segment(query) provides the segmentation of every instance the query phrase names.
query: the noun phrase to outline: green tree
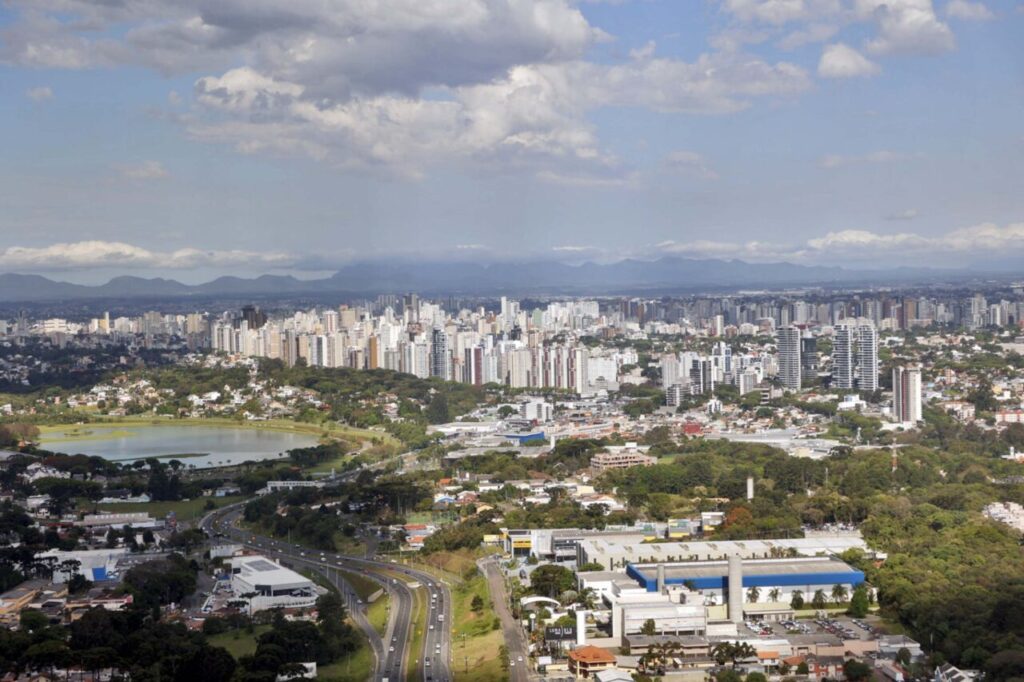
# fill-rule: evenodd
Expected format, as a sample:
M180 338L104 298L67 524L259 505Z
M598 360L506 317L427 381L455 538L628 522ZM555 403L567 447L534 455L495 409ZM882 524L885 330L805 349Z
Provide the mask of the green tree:
M653 636L657 634L657 626L654 619L646 619L642 625L641 630L641 634L649 636Z
M868 589L863 585L859 585L854 588L850 601L850 604L847 613L854 618L862 618L868 614L869 607Z
M554 598L575 586L575 574L568 568L551 564L547 564L537 568L530 573L530 582L532 593L539 595Z
M451 419L447 395L443 392L438 392L433 397L426 410L426 418L430 424L440 424L449 422Z
M850 682L863 682L872 678L872 669L870 665L861 662L854 659L848 659L843 665L843 672L846 679Z

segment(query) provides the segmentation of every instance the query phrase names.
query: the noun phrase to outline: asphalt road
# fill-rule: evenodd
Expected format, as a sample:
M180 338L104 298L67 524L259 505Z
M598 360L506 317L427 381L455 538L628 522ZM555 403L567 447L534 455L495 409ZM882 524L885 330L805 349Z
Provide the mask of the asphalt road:
M505 580L496 557L488 557L477 562L479 567L486 577L495 610L500 619L504 638L509 656L509 678L511 682L528 682L530 678L528 650L523 630L513 616L509 606L509 597L506 589Z
M452 603L448 586L429 574L397 564L314 550L240 530L234 524L240 514L241 503L209 513L201 522L201 527L210 534L221 533L260 552L293 565L304 565L321 573L341 589L347 603L354 603L353 618L367 636L376 658L375 680L414 680L450 682L451 678L450 668ZM366 620L365 609L352 589L337 572L339 568L364 575L385 586L391 599L388 626L383 640ZM413 588L424 591L428 614L423 649L415 653L413 669L408 669L406 656L412 641ZM405 580L380 574L382 570L403 576ZM419 583L420 587L410 587L410 583Z

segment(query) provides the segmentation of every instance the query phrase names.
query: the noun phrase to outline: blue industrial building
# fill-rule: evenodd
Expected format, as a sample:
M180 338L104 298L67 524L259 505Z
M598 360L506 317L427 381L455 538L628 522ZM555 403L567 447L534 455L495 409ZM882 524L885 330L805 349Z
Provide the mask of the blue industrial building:
M764 594L777 587L781 592L780 600L788 601L793 591L800 590L808 601L814 592L820 589L829 594L835 585L843 585L848 591L865 580L864 574L838 559L829 557L810 557L806 558L742 560L742 585L745 590L756 587ZM659 592L659 571L665 586L690 584L694 589L707 593L723 595L727 592L729 584L729 567L727 561L701 561L657 564L627 564L626 573L649 592Z

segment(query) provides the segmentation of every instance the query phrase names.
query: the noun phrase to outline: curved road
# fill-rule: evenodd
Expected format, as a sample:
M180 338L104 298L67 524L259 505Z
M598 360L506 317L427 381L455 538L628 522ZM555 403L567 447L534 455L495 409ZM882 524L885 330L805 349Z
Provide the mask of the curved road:
M243 531L234 525L240 515L243 502L214 511L202 519L199 526L210 535L219 533L270 556L294 564L304 565L319 572L340 589L357 624L366 634L375 656L375 679L396 682L406 680L422 680L426 682L449 682L452 676L450 667L452 602L447 585L430 574L397 564L327 552L320 552L283 541ZM351 587L338 572L339 568L364 575L386 588L391 598L389 621L383 640L366 619L365 611ZM408 652L413 639L412 620L415 598L414 591L422 593L422 603L427 612L425 622L427 629L423 638L423 649L413 655L413 670L408 670Z

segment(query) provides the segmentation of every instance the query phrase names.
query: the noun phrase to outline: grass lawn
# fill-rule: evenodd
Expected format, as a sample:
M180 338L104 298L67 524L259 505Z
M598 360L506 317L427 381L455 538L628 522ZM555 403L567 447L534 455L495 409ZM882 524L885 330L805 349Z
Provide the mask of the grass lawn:
M479 574L457 585L452 591L453 609L454 609L452 639L453 670L457 680L477 680L500 679L502 672L499 656L499 647L503 642L500 627L495 629L494 625L498 619L494 612L485 576ZM485 605L479 613L472 611L471 605L474 596L479 596ZM465 673L468 656L469 673Z
M426 555L412 555L401 561L410 565L457 584L476 570L476 560L487 553L477 550L461 549L450 552L438 552Z
M369 596L382 589L378 583L360 574L342 570L338 571L352 587L362 600L367 600Z
M413 590L413 606L411 614L411 625L410 646L406 664L407 680L419 680L423 678L422 668L423 664L422 657L426 627L427 605L426 589L421 586Z
M349 537L338 531L333 537L337 553L353 556L364 556L367 548L365 543L357 537Z
M121 503L95 504L96 508L101 511L120 513L131 513L146 512L155 517L164 517L169 511L174 511L179 521L185 521L200 518L208 512L204 509L207 502L212 502L219 508L243 500L242 496L216 497L203 497L179 501L157 501L146 503ZM92 509L94 505L87 500L81 500L77 509Z
M212 636L207 638L210 645L226 649L236 660L242 656L250 655L254 653L256 649L258 637L271 629L271 625L254 626L252 634L245 629L238 629Z
M387 629L389 611L389 598L386 593L383 596L367 606L367 619L371 625L383 639Z
M464 648L461 637L453 640L452 649L452 670L454 679L458 682L490 682L508 679L508 672L503 669L499 654L499 648L504 644L503 633L499 630L489 632L486 636L467 639Z
M374 660L372 652L365 640L360 640L360 648L340 661L317 669L317 680L327 680L331 682L363 682L371 679Z

